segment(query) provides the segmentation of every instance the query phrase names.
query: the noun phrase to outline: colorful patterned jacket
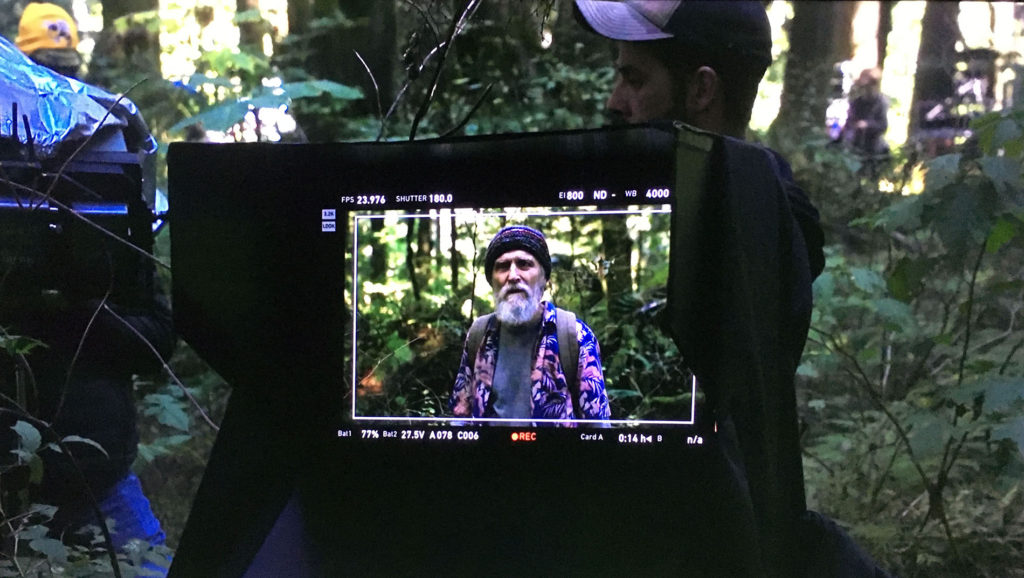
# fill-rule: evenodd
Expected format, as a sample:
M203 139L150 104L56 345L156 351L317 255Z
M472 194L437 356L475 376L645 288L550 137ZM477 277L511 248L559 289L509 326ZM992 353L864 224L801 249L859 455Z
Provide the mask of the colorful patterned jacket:
M535 364L531 375L532 387L531 401L532 419L572 420L574 412L570 392L574 389L578 392L577 402L582 414L579 418L590 420L605 420L611 418L601 365L599 345L593 331L583 322L577 319L576 332L579 345L578 388L569 388L560 361L554 304L543 302L544 312ZM498 355L500 326L493 316L487 326L478 352L470 353L464 349L460 366L449 403L453 414L458 417L497 418L491 402L492 383Z

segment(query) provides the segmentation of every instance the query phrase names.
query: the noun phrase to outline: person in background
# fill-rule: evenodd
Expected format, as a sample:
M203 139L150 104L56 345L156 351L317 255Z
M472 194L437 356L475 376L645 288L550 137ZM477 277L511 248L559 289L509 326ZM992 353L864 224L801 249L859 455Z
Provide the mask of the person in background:
M870 68L862 71L851 90L847 119L840 138L857 153L867 159L872 160L887 157L889 148L883 137L888 127L887 119L889 100L880 91L881 71L877 68Z
M19 22L19 28L15 43L18 48L35 62L65 76L77 79L82 63L82 58L77 49L79 42L78 28L72 17L61 7L51 3L34 2L27 5Z

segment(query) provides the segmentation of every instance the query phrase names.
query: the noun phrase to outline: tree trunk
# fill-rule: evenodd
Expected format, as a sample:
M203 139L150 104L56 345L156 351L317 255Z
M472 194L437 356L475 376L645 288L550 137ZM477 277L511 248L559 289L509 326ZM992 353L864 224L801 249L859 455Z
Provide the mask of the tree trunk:
M772 126L773 140L783 145L791 143L805 135L824 130L825 114L830 93L830 81L837 53L836 38L837 27L845 21L848 28L849 21L839 16L849 9L849 2L794 2L794 18L788 23L790 47L787 58L781 102L779 113Z
M956 42L961 36L958 24L959 4L954 2L927 2L922 22L921 41L919 47L917 68L911 105L911 115L909 134L913 137L920 129L924 115L936 105L953 96L953 75L956 65Z
M883 0L879 5L879 23L877 39L877 60L876 65L880 70L884 68L884 63L887 52L887 42L889 33L892 31L892 13L895 2L894 0Z
M239 40L240 48L251 52L262 53L262 46L263 36L265 28L261 21L247 21L239 23ZM236 13L241 13L255 10L259 11L259 5L258 0L236 0Z
M311 0L288 0L287 4L288 24L289 35L301 35L309 32L309 24L312 18L312 4Z
M126 90L142 78L161 78L158 26L150 26L148 20L141 18L133 19L121 33L116 30L115 21L128 15L140 13L152 13L151 19L157 19L158 0L106 0L102 3L103 29L98 38L88 76L86 81L115 92ZM126 75L123 71L132 71Z
M830 2L834 7L833 38L833 44L831 61L834 63L851 59L854 55L853 34L853 21L858 9L859 2L853 1Z
M314 0L314 12L317 17L331 16L340 7L346 18L355 22L354 26L318 37L313 44L316 54L311 60L313 66L310 72L316 76L361 88L366 98L350 104L353 114L378 114L378 98L385 112L395 96L395 72L397 65L397 50L395 2L372 0ZM356 55L357 51L366 65Z

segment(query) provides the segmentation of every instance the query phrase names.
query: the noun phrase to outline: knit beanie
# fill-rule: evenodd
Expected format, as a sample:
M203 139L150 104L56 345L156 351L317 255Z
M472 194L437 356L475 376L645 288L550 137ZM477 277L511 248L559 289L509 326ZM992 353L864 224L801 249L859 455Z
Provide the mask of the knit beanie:
M550 279L551 273L551 261L545 236L540 231L524 225L507 226L500 230L490 242L485 255L485 269L486 277L490 280L493 270L494 264L500 256L510 251L521 250L528 252L535 257L544 270L546 279Z
M33 2L26 7L20 19L18 34L15 43L18 48L27 55L31 55L38 50L77 49L79 38L77 26L71 16L62 8L54 4Z

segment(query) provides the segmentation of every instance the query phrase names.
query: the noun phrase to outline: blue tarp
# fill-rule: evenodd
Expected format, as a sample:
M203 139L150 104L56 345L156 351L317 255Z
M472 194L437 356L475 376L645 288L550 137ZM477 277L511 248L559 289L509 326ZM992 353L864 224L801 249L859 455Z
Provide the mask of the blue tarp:
M98 88L61 75L35 63L5 38L0 37L0 139L16 138L27 145L29 136L23 119L27 118L37 155L44 158L52 155L59 144L66 141L85 140L103 128L114 126L122 128L129 151L150 154L157 152L157 145L134 103ZM13 117L16 103L18 118Z

